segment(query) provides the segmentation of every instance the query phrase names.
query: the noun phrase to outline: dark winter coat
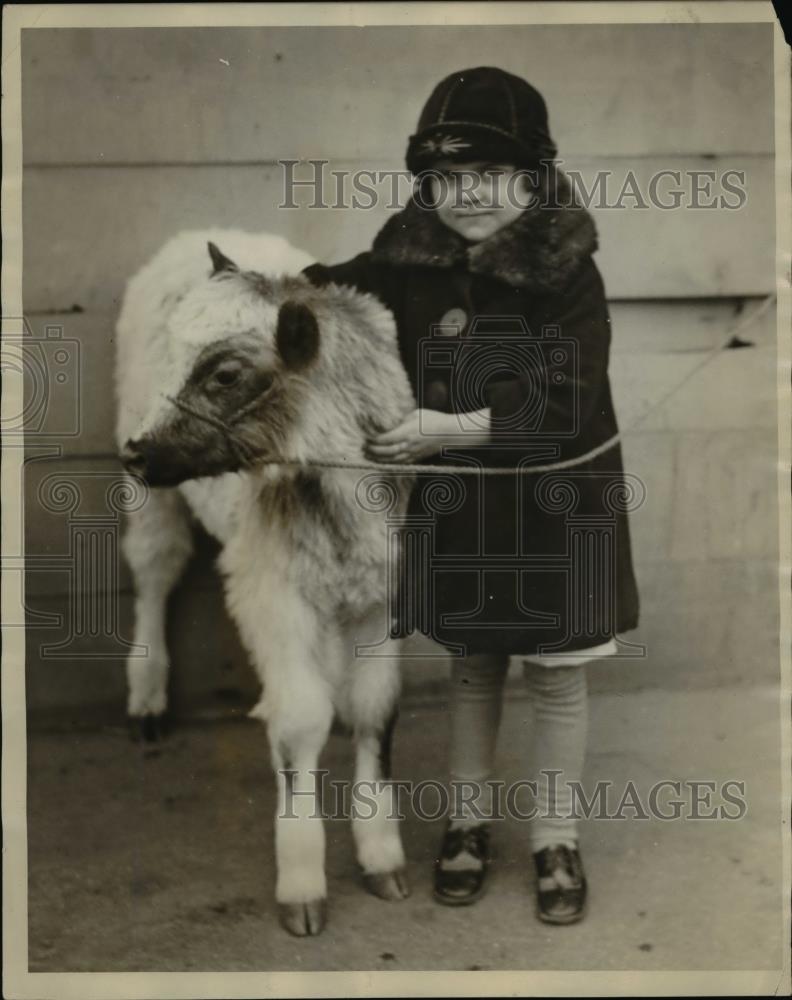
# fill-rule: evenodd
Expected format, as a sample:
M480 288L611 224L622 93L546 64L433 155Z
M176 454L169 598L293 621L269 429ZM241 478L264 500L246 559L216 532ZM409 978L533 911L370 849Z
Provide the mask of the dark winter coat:
M420 407L461 413L491 407L491 445L456 449L425 460L433 464L508 466L542 464L579 455L607 440L617 429L608 376L610 324L602 280L592 257L597 245L595 227L581 207L534 208L484 242L469 244L439 221L434 213L412 204L385 224L371 250L335 267L315 265L305 272L316 283L332 281L376 294L395 314L403 359ZM632 566L621 453L618 445L577 468L539 475L421 475L412 497L399 616L403 630L421 629L456 653L495 652L526 654L587 648L637 626L638 595ZM568 204L568 182L558 175L558 206Z

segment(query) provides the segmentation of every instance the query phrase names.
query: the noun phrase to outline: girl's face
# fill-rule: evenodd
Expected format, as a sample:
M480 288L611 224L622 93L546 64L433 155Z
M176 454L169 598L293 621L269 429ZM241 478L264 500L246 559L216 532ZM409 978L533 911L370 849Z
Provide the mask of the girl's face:
M495 164L479 161L464 163L443 160L434 165L433 171L443 177L432 176L433 202L441 222L468 241L478 242L486 239L518 218L528 203L529 197L525 175L519 176L516 166L509 164Z

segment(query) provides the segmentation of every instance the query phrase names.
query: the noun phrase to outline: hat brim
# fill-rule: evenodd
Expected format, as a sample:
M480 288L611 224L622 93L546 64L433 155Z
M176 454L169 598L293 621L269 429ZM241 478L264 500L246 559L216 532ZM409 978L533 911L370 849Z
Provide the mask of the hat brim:
M411 172L418 173L443 160L449 160L460 163L469 162L509 163L517 167L537 165L548 151L531 148L514 136L494 126L476 123L448 121L436 124L424 129L410 137L406 157L406 165Z

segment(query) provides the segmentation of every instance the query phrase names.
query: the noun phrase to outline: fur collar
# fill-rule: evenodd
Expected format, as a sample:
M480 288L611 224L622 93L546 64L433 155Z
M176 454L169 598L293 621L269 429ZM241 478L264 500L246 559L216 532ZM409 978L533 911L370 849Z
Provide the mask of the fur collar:
M420 208L413 200L400 214L390 218L374 240L372 259L399 266L449 267L466 266L470 273L494 278L541 294L561 291L586 258L597 249L597 235L594 223L587 211L574 201L569 181L561 171L557 171L551 181L555 197L547 195L548 184L544 183L540 192L540 204L561 206L526 210L516 221L482 242L470 244L440 222L433 211Z

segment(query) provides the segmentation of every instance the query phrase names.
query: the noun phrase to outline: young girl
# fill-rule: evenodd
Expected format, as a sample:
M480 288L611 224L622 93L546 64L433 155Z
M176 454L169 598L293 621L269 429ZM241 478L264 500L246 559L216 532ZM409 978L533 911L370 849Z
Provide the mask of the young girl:
M617 445L581 465L554 472L527 474L516 469L572 459L607 441L617 430L607 371L611 330L602 281L591 256L598 244L589 214L574 202L567 179L557 168L544 99L528 82L498 69L485 67L456 72L441 82L429 98L407 150L407 167L419 178L411 204L383 227L370 251L336 267L313 266L307 272L312 281L350 284L379 296L395 314L403 357L419 406L404 422L370 442L370 456L378 461L516 468L514 474L453 475L453 489L437 504L437 475L422 477L412 498L411 514L433 520L432 548L416 579L413 567L402 597L418 596L429 614L420 627L452 652L450 770L452 790L464 790L451 812L434 870L435 899L449 905L468 904L481 896L488 872L490 816L493 812L491 773L509 657L521 659L534 706L535 817L531 824L539 918L555 925L574 922L582 917L587 893L568 783L581 780L587 733L586 662L616 652L615 635L637 626L638 606L626 514L617 497L623 486L621 454Z

